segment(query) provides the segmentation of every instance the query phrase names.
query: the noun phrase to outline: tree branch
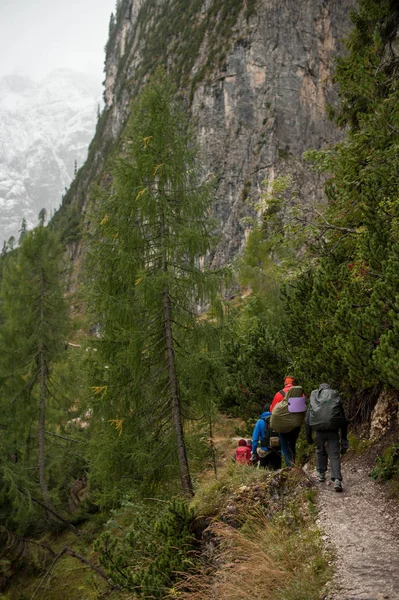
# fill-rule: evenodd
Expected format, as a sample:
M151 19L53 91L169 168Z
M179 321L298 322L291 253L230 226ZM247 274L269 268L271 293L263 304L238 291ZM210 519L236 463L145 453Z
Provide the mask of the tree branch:
M359 235L361 233L356 230L357 229L336 226L332 224L325 218L323 214L318 211L314 209L314 212L325 222L329 229L331 229L344 232L345 233L355 234Z

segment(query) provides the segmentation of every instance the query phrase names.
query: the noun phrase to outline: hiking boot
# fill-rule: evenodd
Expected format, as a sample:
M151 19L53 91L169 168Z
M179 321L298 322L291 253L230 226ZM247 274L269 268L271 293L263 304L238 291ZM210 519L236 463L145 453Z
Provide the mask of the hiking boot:
M334 488L336 492L342 492L343 490L342 486L342 482L338 479L335 479L334 482Z
M319 482L325 482L326 478L326 476L325 472L319 472L318 470L317 474L317 478Z

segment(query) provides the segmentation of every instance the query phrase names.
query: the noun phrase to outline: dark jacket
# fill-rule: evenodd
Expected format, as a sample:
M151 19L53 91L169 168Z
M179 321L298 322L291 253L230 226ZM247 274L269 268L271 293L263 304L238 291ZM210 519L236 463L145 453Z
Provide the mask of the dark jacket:
M347 439L347 430L348 426L344 411L342 404L340 404L341 416L339 429L334 429L334 431L341 431L341 440L346 441ZM306 436L308 443L313 443L312 434L312 429L310 425L310 408L308 408L305 418L305 430ZM331 389L331 385L323 383L319 386L318 390L327 389Z

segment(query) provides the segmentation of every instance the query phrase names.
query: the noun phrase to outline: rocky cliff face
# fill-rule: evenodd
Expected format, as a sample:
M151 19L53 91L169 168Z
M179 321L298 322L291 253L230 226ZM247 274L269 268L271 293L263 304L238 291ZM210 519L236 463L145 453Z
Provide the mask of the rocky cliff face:
M272 182L278 175L293 175L298 193L298 202L304 202L322 197L320 181L303 165L302 154L308 148L319 148L338 139L340 134L326 117L326 103L334 103L335 93L330 80L335 56L343 51L338 41L349 31L349 11L353 2L336 0L309 0L305 2L290 0L229 0L197 0L187 4L179 0L123 0L118 6L116 21L110 29L110 38L107 45L105 91L107 119L102 133L103 139L115 139L120 133L128 114L130 100L137 92L149 71L159 62L175 68L180 87L186 97L196 124L206 170L217 174L219 182L214 207L221 234L221 241L214 257L214 263L226 263L245 245L246 230L241 219L254 213L253 203L258 201L265 180Z

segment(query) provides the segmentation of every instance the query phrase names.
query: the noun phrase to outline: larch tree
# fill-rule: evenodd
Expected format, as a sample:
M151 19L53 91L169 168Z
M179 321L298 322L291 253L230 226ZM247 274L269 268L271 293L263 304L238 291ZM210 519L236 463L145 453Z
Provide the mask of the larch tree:
M97 211L90 224L88 260L90 297L94 318L100 325L99 354L107 369L98 375L96 390L104 394L103 406L123 437L129 435L129 422L134 424L134 431L151 429L153 441L146 442L162 445L168 422L172 421L182 489L187 496L193 493L184 433L182 400L180 386L182 357L186 360L189 353L188 340L195 338L195 331L199 329L201 308L215 300L220 279L217 274L204 268L204 259L214 244L213 224L209 217L213 185L204 181L199 162L198 151L185 113L167 76L159 71L133 104L120 155L115 159L111 170L112 182L107 189L97 191Z
M54 233L42 225L25 234L15 256L5 263L0 295L3 324L0 337L2 377L1 384L1 402L3 406L1 423L8 431L8 441L12 440L13 449L8 448L7 453L14 463L15 475L20 467L25 471L32 468L32 458L37 456L37 472L43 503L50 509L51 504L46 475L46 447L45 440L47 407L50 393L49 383L53 366L65 347L65 337L68 325L68 318L60 281L60 265L62 249ZM37 430L36 444L32 443L33 433Z

